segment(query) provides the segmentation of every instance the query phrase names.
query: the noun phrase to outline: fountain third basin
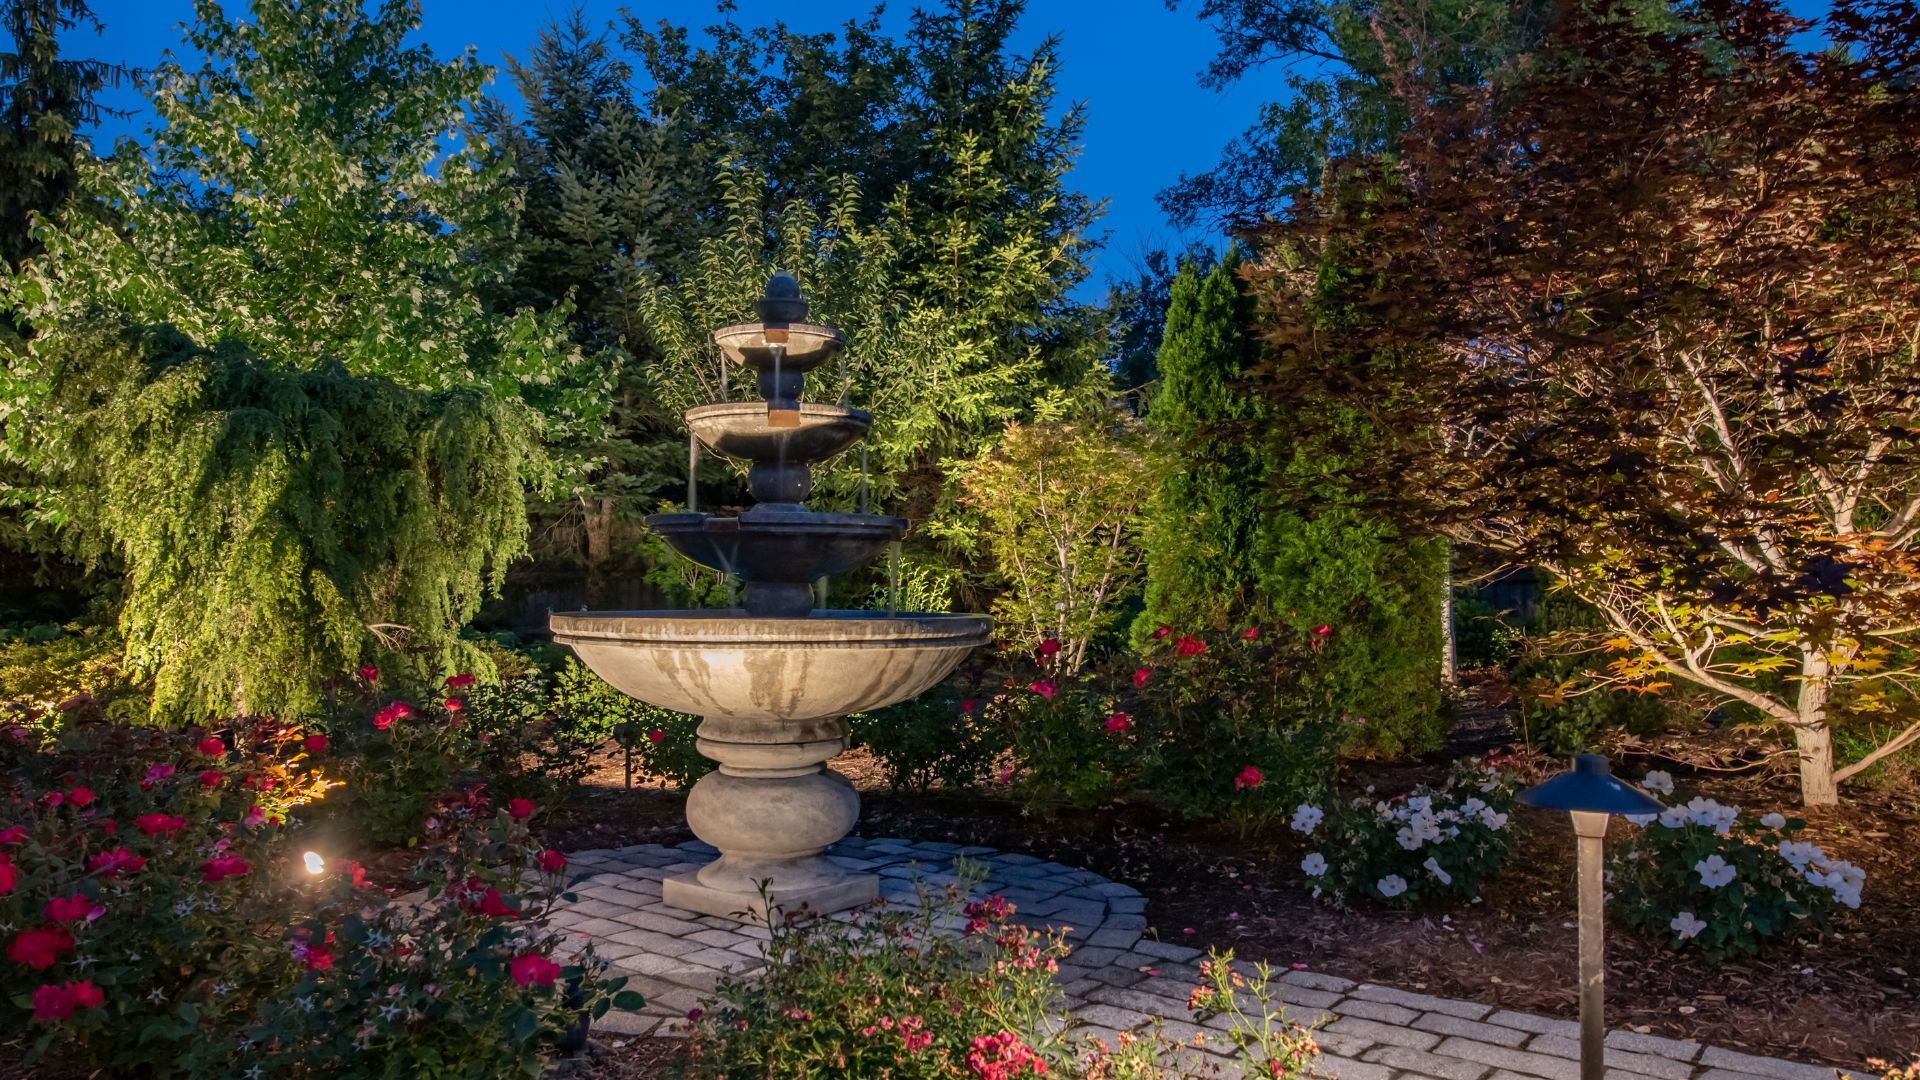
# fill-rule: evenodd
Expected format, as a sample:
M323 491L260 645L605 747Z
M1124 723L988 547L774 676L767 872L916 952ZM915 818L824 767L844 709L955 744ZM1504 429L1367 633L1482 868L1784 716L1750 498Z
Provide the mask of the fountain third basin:
M848 873L821 855L855 824L859 799L845 779L824 764L847 746L846 714L878 708L916 696L941 680L973 649L988 641L992 620L980 615L822 611L791 618L750 617L739 609L556 614L550 619L556 641L570 646L593 671L631 698L701 717L697 749L720 766L698 782L688 796L687 819L695 835L723 854L699 871L663 882L663 900L677 907L730 918L764 921L767 908L830 911L870 901L877 893L876 879Z

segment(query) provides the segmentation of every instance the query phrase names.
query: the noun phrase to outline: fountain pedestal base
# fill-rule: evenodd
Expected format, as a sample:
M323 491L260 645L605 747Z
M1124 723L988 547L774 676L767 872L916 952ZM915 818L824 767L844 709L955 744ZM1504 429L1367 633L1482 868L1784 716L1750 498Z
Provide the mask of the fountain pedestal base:
M687 873L664 879L662 883L662 901L670 906L736 921L764 925L769 923L769 905L776 919L782 912L795 913L803 907L812 914L826 914L873 903L878 897L879 877L868 874L847 874L836 882L786 889L773 886L764 895L744 896L738 891L718 889L701 882L697 873Z

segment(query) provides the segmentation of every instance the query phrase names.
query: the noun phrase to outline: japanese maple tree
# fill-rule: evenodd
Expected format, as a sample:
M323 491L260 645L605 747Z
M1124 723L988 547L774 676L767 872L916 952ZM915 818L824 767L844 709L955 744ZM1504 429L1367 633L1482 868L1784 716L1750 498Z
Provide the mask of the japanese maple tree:
M1341 162L1336 178L1268 232L1263 264L1252 271L1270 318L1273 393L1340 396L1402 436L1369 457L1380 498L1456 539L1546 568L1605 616L1612 659L1601 682L1653 692L1682 679L1747 706L1793 733L1805 803L1836 803L1837 785L1920 738L1915 632L1920 630L1920 478L1915 455L1920 364L1920 12L1910 0L1842 0L1825 21L1826 50L1797 49L1795 38L1812 28L1769 0L1710 0L1649 19L1618 3L1565 7L1547 44L1479 91L1437 108L1409 100L1414 119L1397 156ZM1895 732L1873 752L1836 770L1831 730L1841 721Z

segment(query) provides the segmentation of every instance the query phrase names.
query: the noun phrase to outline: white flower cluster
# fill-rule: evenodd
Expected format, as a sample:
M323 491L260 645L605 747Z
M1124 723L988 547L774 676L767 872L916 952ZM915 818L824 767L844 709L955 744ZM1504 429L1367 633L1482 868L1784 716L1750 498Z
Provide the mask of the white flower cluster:
M1830 857L1816 843L1782 839L1777 847L1780 854L1808 883L1830 890L1836 901L1852 909L1859 909L1866 871L1851 862ZM1740 809L1703 797L1695 797L1683 806L1670 807L1657 815L1627 815L1628 821L1644 827L1657 819L1665 828L1678 829L1691 824L1712 828L1718 836L1729 836L1740 815ZM1734 881L1735 868L1716 853L1694 864L1703 886L1714 890ZM1705 925L1690 912L1683 912L1672 921L1672 927L1683 940L1697 935ZM1641 784L1649 790L1671 795L1674 789L1671 775L1655 770L1647 774ZM1759 825L1771 830L1785 830L1789 820L1782 814L1773 811L1760 817Z
M1781 840L1778 851L1810 884L1830 890L1836 901L1852 909L1860 908L1862 890L1867 876L1864 869L1846 860L1829 857L1820 846L1809 841Z

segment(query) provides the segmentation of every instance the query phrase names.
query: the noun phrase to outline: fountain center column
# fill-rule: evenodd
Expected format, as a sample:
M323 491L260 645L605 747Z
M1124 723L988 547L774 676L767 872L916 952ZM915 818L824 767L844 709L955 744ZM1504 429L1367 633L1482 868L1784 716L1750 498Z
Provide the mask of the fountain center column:
M832 911L869 902L877 897L877 880L869 875L853 875L823 856L826 849L849 831L857 819L859 799L847 779L824 764L847 747L848 726L842 718L779 722L709 715L699 727L698 750L720 766L701 779L688 795L687 819L696 836L723 854L700 870L663 881L663 901L672 906L727 918L765 923L769 909Z

